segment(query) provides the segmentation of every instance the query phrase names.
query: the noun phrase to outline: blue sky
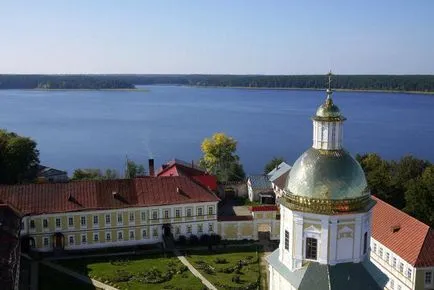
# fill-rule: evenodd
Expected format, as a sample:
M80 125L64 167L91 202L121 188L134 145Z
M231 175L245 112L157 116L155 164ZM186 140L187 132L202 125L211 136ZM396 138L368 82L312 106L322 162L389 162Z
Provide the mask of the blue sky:
M296 1L212 0L154 0L70 0L0 0L0 73L198 73L239 74L323 74L330 69L339 74L434 74L434 0L405 1L379 0L352 1L344 0L303 0Z

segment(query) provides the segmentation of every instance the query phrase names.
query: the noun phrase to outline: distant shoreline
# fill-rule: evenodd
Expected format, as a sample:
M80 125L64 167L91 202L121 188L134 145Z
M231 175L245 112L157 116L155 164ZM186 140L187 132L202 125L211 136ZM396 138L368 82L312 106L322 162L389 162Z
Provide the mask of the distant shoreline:
M122 91L141 92L149 92L149 89L143 88L117 88L109 89L111 88L97 89L47 89L39 88L35 88L33 89L19 89L17 90L36 91Z
M220 86L205 86L185 85L185 87L208 88L214 88L233 89L256 90L292 90L299 91L297 90L304 91L325 91L325 89L315 88L301 88L279 87L254 87ZM335 89L332 91L343 92L355 92L378 93L396 93L411 94L434 95L434 91L427 91L429 92L421 91L409 91L391 90L357 89Z

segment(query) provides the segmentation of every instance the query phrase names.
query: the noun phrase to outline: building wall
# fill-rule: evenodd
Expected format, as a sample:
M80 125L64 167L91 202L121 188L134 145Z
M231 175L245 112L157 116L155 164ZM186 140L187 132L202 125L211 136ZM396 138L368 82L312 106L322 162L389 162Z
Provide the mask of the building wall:
M218 230L218 234L224 239L231 240L240 240L245 239L258 240L258 232L263 228L267 228L270 233L270 240L278 240L280 237L280 221L275 219L266 219L258 219L243 221L219 221L217 226Z
M371 251L370 256L371 262L387 276L389 281L387 284L385 289L398 289L399 286L402 290L411 289L425 289L424 280L422 273L415 268L375 239L371 238ZM415 284L418 278L419 283Z
M370 236L371 212L334 216L306 213L293 211L283 206L280 207L281 221L280 240L279 255L281 262L286 265L289 269L293 270L301 267L304 261L308 260L306 253L306 244L307 238L314 238L317 242L317 256L316 261L322 264L329 264L333 265L338 263L355 262L360 262L367 255L369 251L364 252L364 235L366 232L367 238L366 250L368 249ZM284 243L287 238L288 243Z
M280 273L270 266L269 267L269 282L268 289L271 290L279 290L283 289L294 290L297 289L291 285L285 278L280 275Z
M427 289L434 289L434 267L430 267L426 268L422 268L416 269L416 273L414 281L414 289L418 290ZM426 283L425 278L427 272L431 273L431 283Z
M202 234L215 232L217 227L217 202L199 203L165 206L89 211L29 216L23 219L23 228L21 236L28 235L35 239L35 251L52 251L56 232L64 235L64 249L80 249L135 245L156 243L162 241L162 226L170 223L175 239L180 235ZM35 228L30 227L32 220ZM179 217L175 216L179 209ZM46 219L46 226L43 225ZM192 216L187 216L189 212ZM70 221L74 222L70 226ZM85 224L80 223L84 220Z

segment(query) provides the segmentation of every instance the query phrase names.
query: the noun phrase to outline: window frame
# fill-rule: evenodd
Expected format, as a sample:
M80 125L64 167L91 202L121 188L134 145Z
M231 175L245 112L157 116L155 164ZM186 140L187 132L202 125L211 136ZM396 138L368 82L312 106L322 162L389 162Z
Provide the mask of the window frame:
M105 223L106 225L110 225L111 223L111 214L106 214L105 217Z
M285 235L284 240L285 238L284 242L285 250L289 251L289 231L287 230L285 230Z
M74 218L72 217L68 217L68 227L70 228L74 227Z
M192 217L192 209L191 208L187 208L186 215L188 218Z
M61 227L61 218L55 218L55 227L56 229L60 229Z
M123 214L121 213L117 213L117 224L119 225L123 224Z
M175 218L180 218L181 216L181 209L175 209Z
M130 230L129 233L129 240L135 240L135 230Z
M98 215L94 215L93 218L93 224L94 226L99 225L99 216Z
M75 243L75 239L74 235L69 235L68 238L68 245L74 245ZM71 241L72 239L72 243Z
M86 227L87 223L87 221L86 216L80 216L80 223L81 227Z
M111 232L106 232L105 235L105 241L112 241L111 236Z
M430 286L428 285L432 285L433 281L433 272L431 271L426 271L424 275L424 284ZM429 277L429 281L427 283L427 277Z
M87 234L81 234L81 240L80 238L81 244L87 244Z
M48 248L49 246L50 241L49 237L43 237L43 246L44 248Z
M93 242L99 242L99 233L93 233ZM95 238L96 236L96 240Z
M305 249L305 258L309 260L312 260L317 261L318 259L318 239L316 238L310 237L306 237L305 244L306 248Z
M48 219L47 218L43 218L42 223L42 225L43 229L47 229L48 227Z
M135 213L134 212L130 212L129 215L129 223L134 223L135 221Z
M214 211L213 208L215 207L212 206L208 206L208 215L214 215Z

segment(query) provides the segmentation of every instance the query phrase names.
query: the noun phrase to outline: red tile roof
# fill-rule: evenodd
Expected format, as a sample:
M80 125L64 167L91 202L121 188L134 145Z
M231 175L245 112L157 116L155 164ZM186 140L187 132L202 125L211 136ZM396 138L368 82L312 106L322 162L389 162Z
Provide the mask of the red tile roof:
M253 212L264 211L277 211L278 209L279 208L275 205L260 205L258 206L253 206L249 209Z
M402 211L373 196L372 198L378 202L374 207L373 211L372 232L372 237L398 255L407 262L416 267L434 266L434 237L433 230L427 225L410 216Z
M98 209L110 209L143 206L152 206L187 203L206 202L216 202L220 199L212 192L188 177L180 177L167 177L143 178L116 180L82 181L65 183L45 184L36 184L5 186L0 186L0 199L12 204L25 215L49 213L80 211Z

